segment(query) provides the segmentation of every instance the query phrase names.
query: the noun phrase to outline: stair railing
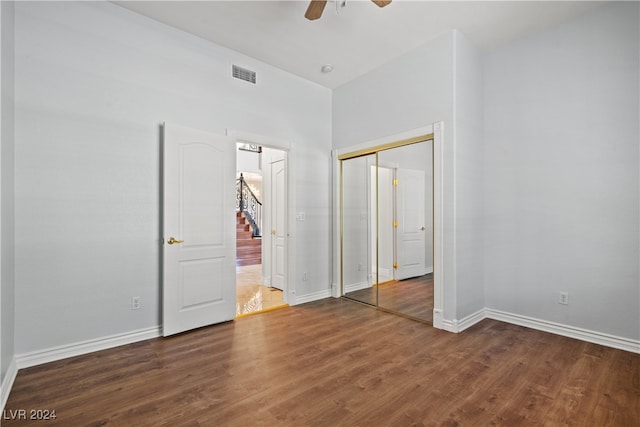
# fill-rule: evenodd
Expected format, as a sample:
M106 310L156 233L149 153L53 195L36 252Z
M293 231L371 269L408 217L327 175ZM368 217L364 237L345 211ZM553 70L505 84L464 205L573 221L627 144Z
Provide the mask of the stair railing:
M253 237L261 237L262 209L262 203L257 198L244 179L242 172L236 182L236 211L244 213L250 225L253 232Z

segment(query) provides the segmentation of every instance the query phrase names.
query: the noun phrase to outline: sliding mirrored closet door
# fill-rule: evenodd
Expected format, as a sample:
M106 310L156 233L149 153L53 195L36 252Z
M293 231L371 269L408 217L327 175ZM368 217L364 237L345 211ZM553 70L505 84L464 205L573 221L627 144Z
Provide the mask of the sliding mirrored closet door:
M433 248L432 141L426 138L421 141L415 141L390 147L383 147L370 154L347 156L341 160L341 183L342 287L344 296L389 311L431 323L433 308Z
M371 305L377 305L377 294L376 290L377 278L375 267L375 243L376 217L372 195L375 194L376 182L375 174L376 154L351 158L341 161L341 208L342 240L342 271L343 293L348 298Z
M378 216L385 219L379 223L379 256L389 257L392 261L390 272L385 267L390 263L380 261L380 276L385 276L378 286L378 306L384 309L422 320L432 321L433 301L433 276L432 157L431 140L378 152L379 172L379 193Z

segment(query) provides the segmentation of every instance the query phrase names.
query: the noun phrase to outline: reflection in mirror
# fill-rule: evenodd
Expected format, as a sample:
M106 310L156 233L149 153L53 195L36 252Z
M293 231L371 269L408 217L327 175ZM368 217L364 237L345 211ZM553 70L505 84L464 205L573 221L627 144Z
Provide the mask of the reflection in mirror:
M432 209L432 140L378 152L378 200L379 229L378 236L380 283L378 287L378 306L382 308L422 320L432 322L433 302L433 232ZM389 265L396 267L388 270Z
M377 305L377 295L376 291L377 275L375 271L375 234L374 234L376 219L375 209L370 208L376 205L371 196L375 194L375 175L376 155L371 155L347 159L341 162L341 185L342 249L342 284L344 296L368 304Z

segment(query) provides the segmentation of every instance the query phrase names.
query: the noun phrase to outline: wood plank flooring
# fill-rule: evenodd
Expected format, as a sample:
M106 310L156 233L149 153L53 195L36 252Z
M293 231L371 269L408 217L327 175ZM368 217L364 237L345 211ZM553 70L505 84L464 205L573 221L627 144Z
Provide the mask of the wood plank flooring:
M389 310L429 322L433 322L433 309L434 305L433 284L433 273L400 281L394 281L348 293L346 296L357 301L373 305L376 305L376 289L378 293L378 303L380 307Z
M439 426L638 426L640 418L640 355L486 319L461 334L446 333L425 324L342 299L328 299L248 317L168 338L159 338L55 362L19 371L7 404L2 426ZM51 421L7 420L9 412L21 409L55 409L57 418Z

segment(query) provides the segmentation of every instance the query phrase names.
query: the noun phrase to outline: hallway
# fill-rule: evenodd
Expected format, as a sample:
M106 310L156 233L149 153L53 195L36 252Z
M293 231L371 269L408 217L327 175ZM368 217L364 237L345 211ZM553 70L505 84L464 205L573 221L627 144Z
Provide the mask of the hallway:
M261 263L256 265L236 266L236 317L286 306L283 297L283 292L278 289L262 285L261 271L262 267Z

